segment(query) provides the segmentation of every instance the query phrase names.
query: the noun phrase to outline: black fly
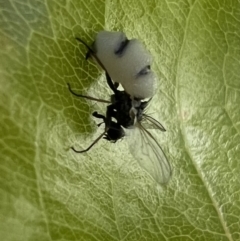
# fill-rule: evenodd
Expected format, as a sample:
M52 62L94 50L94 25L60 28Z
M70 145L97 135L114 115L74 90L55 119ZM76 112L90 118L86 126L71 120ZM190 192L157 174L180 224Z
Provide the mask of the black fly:
M139 163L157 182L162 184L167 182L171 175L171 168L167 159L162 149L150 132L141 123L145 123L152 128L161 130L162 131L166 131L165 129L158 121L144 113L145 108L146 108L151 100L143 101L137 98L133 98L125 91L121 91L117 89L119 84L118 83L114 83L109 75L107 70L92 48L88 46L85 42L78 38L76 39L86 46L88 50L86 55L86 59L91 56L95 59L105 72L108 85L113 92L111 96L111 101L103 100L73 92L69 84L68 85L69 91L76 96L104 103L110 103L108 104L105 116L95 111L92 115L96 118L101 119L104 121L97 125L105 124L104 132L87 148L83 150L77 150L73 147L70 148L77 153L83 153L89 150L102 138L114 143L125 136L125 129L136 127L138 129L141 136L141 140L138 140L140 144L139 147L141 151L132 151L139 154L134 154Z

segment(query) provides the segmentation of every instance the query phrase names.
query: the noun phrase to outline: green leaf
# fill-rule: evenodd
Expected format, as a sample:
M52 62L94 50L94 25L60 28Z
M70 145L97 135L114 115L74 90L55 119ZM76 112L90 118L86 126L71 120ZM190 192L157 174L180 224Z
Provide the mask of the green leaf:
M86 1L82 0L60 1L45 1L1 0L0 29L0 96L0 238L5 241L48 240L193 240L240 240L240 144L240 38L240 1L161 1ZM148 111L166 127L167 133L153 132L167 155L173 169L172 178L166 186L158 186L145 171L141 169L129 151L127 138L113 145L102 140L87 154L75 154L70 146L80 149L86 148L101 132L91 116L93 110L104 113L107 105L73 97L66 86L69 82L75 91L108 100L110 93L102 72L93 61L85 61L86 48L77 42L75 37L79 37L91 44L96 33L102 29L125 32L129 38L140 38L154 56L154 70L159 78L159 87Z

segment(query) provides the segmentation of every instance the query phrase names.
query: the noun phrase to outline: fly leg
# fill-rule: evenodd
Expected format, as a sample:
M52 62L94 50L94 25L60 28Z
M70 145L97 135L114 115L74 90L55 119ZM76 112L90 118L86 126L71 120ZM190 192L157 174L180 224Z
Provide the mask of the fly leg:
M118 90L117 89L119 85L119 83L115 82L114 84L113 82L107 71L105 72L108 85L110 88L114 93L115 94L117 94Z
M72 150L77 153L83 153L89 151L101 138L105 135L106 131L106 130L91 144L88 148L87 148L83 150L80 151L75 149L74 147L71 147Z
M71 88L70 84L68 83L67 82L68 88L71 93L72 94L77 97L80 97L91 100L104 103L112 103L109 101L105 100L96 98L89 96L79 94L74 92Z
M106 117L104 115L100 114L99 113L95 111L92 115L96 118L103 119L103 122L97 125L99 126L104 123L105 123L105 129L103 133L95 140L94 141L89 147L85 149L80 151L75 149L74 147L71 147L72 150L77 153L83 153L88 151L103 137L105 136L109 129L109 126L107 126L106 122L107 124Z
M95 111L95 112L92 113L92 117L93 115L94 117L99 119L103 119L103 122L102 122L96 125L98 126L98 127L102 125L104 122L106 125L106 117L104 115L100 114L99 113Z
M83 44L88 50L88 51L85 57L86 61L92 54L94 57L95 53L94 50L89 46L87 45L89 44L87 44L81 39L77 37L76 36L76 40L77 40Z
M107 133L108 130L105 125L105 129L104 131L91 145L87 148L83 150L79 151L77 150L73 147L71 147L72 150L77 153L83 153L88 151ZM92 115L97 118L102 119L103 119L103 122L97 125L99 126L107 121L106 120L106 119L104 115L98 114L98 112L93 112L93 114Z

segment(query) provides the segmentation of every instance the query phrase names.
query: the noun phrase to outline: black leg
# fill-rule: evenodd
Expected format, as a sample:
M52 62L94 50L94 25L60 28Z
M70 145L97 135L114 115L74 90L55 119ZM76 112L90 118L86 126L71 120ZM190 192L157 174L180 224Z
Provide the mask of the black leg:
M90 47L82 40L80 38L76 38L78 41L85 45L88 50L88 51L86 55L86 59L87 59L91 56L93 56L97 62L102 68L105 72L106 74L107 82L109 86L112 90L116 95L117 89L119 85L118 83L114 83L114 85L105 67L98 57L97 56L95 51Z
M76 40L77 40L83 44L88 50L88 52L86 56L86 60L91 54L94 55L95 54L94 50L89 46L87 45L89 44L87 44L81 39L77 37L76 36Z
M90 47L82 40L80 38L76 38L76 39L87 47L88 51L86 55L86 59L91 55L94 57L97 62L103 69L103 70L107 72L106 68L105 67L97 56L94 50Z
M106 119L104 115L100 114L99 113L95 111L95 112L92 113L92 114L95 118L102 119L105 121L105 119Z
M99 127L103 124L105 124L105 122L102 122L96 125Z
M79 151L74 148L75 147L71 147L72 150L77 153L83 153L88 151L102 138L106 132L106 130L91 144L88 148L87 148L83 150Z
M71 88L69 83L67 83L69 91L75 96L84 98L100 102L105 103L112 103L110 101L99 99L89 96L79 94L74 92Z
M117 91L117 88L115 87L115 83L114 85L108 73L106 71L106 77L108 85L114 93L115 95Z

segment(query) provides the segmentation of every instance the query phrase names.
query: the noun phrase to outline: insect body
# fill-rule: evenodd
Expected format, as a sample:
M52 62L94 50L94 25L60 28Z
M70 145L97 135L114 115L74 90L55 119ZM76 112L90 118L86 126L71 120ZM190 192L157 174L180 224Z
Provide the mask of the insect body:
M167 159L162 149L150 132L141 124L145 122L150 127L164 131L166 130L159 122L145 113L145 109L151 100L143 101L142 99L149 95L152 96L151 88L153 91L153 85L150 86L150 82L148 82L149 91L141 91L142 95L139 95L139 91L135 93L137 86L139 90L143 87L139 83L135 85L135 82L139 77L144 79L147 75L146 82L152 74L149 67L139 67L137 64L134 68L138 71L138 75L133 75L134 71L129 74L130 69L126 66L126 74L121 76L129 76L128 80L115 79L115 84L113 82L111 78L113 76L119 71L114 64L116 64L117 59L123 57L125 51L127 51L126 46L134 53L137 49L148 57L147 51L145 51L141 45L137 45L133 44L134 51L129 47L132 40L127 40L125 36L121 33L100 32L98 35L94 45L94 50L80 39L76 38L88 48L88 52L86 57L92 56L106 72L107 83L113 92L111 96L111 101L108 101L75 93L71 89L69 83L68 85L70 92L76 96L106 103L110 103L108 104L105 116L94 111L93 116L104 121L97 126L99 126L104 123L105 127L104 131L87 149L79 151L72 147L73 150L78 153L82 153L89 150L102 138L114 143L125 136L125 129L132 128L130 129L136 128L141 137L132 149L141 167L143 167L157 182L162 184L167 182L171 175L171 168ZM105 44L109 44L109 50L107 50L107 45L104 47L99 39L101 37L105 38L107 36L113 36L113 41L107 40ZM110 50L115 52L111 53L117 55L116 59L112 59L111 65L107 57L111 58L111 54ZM124 88L124 92L117 89L118 85L116 83L121 83ZM145 60L138 63L141 63L149 64L147 57L142 59ZM108 51L107 56L109 57L104 56L102 49ZM107 71L111 71L111 66L116 69L110 73L112 73L112 75ZM124 64L119 62L125 60L118 61L123 69ZM135 151L139 145L139 150ZM130 80L130 84L126 82ZM101 45L104 49L100 48ZM127 85L130 89L126 88Z

